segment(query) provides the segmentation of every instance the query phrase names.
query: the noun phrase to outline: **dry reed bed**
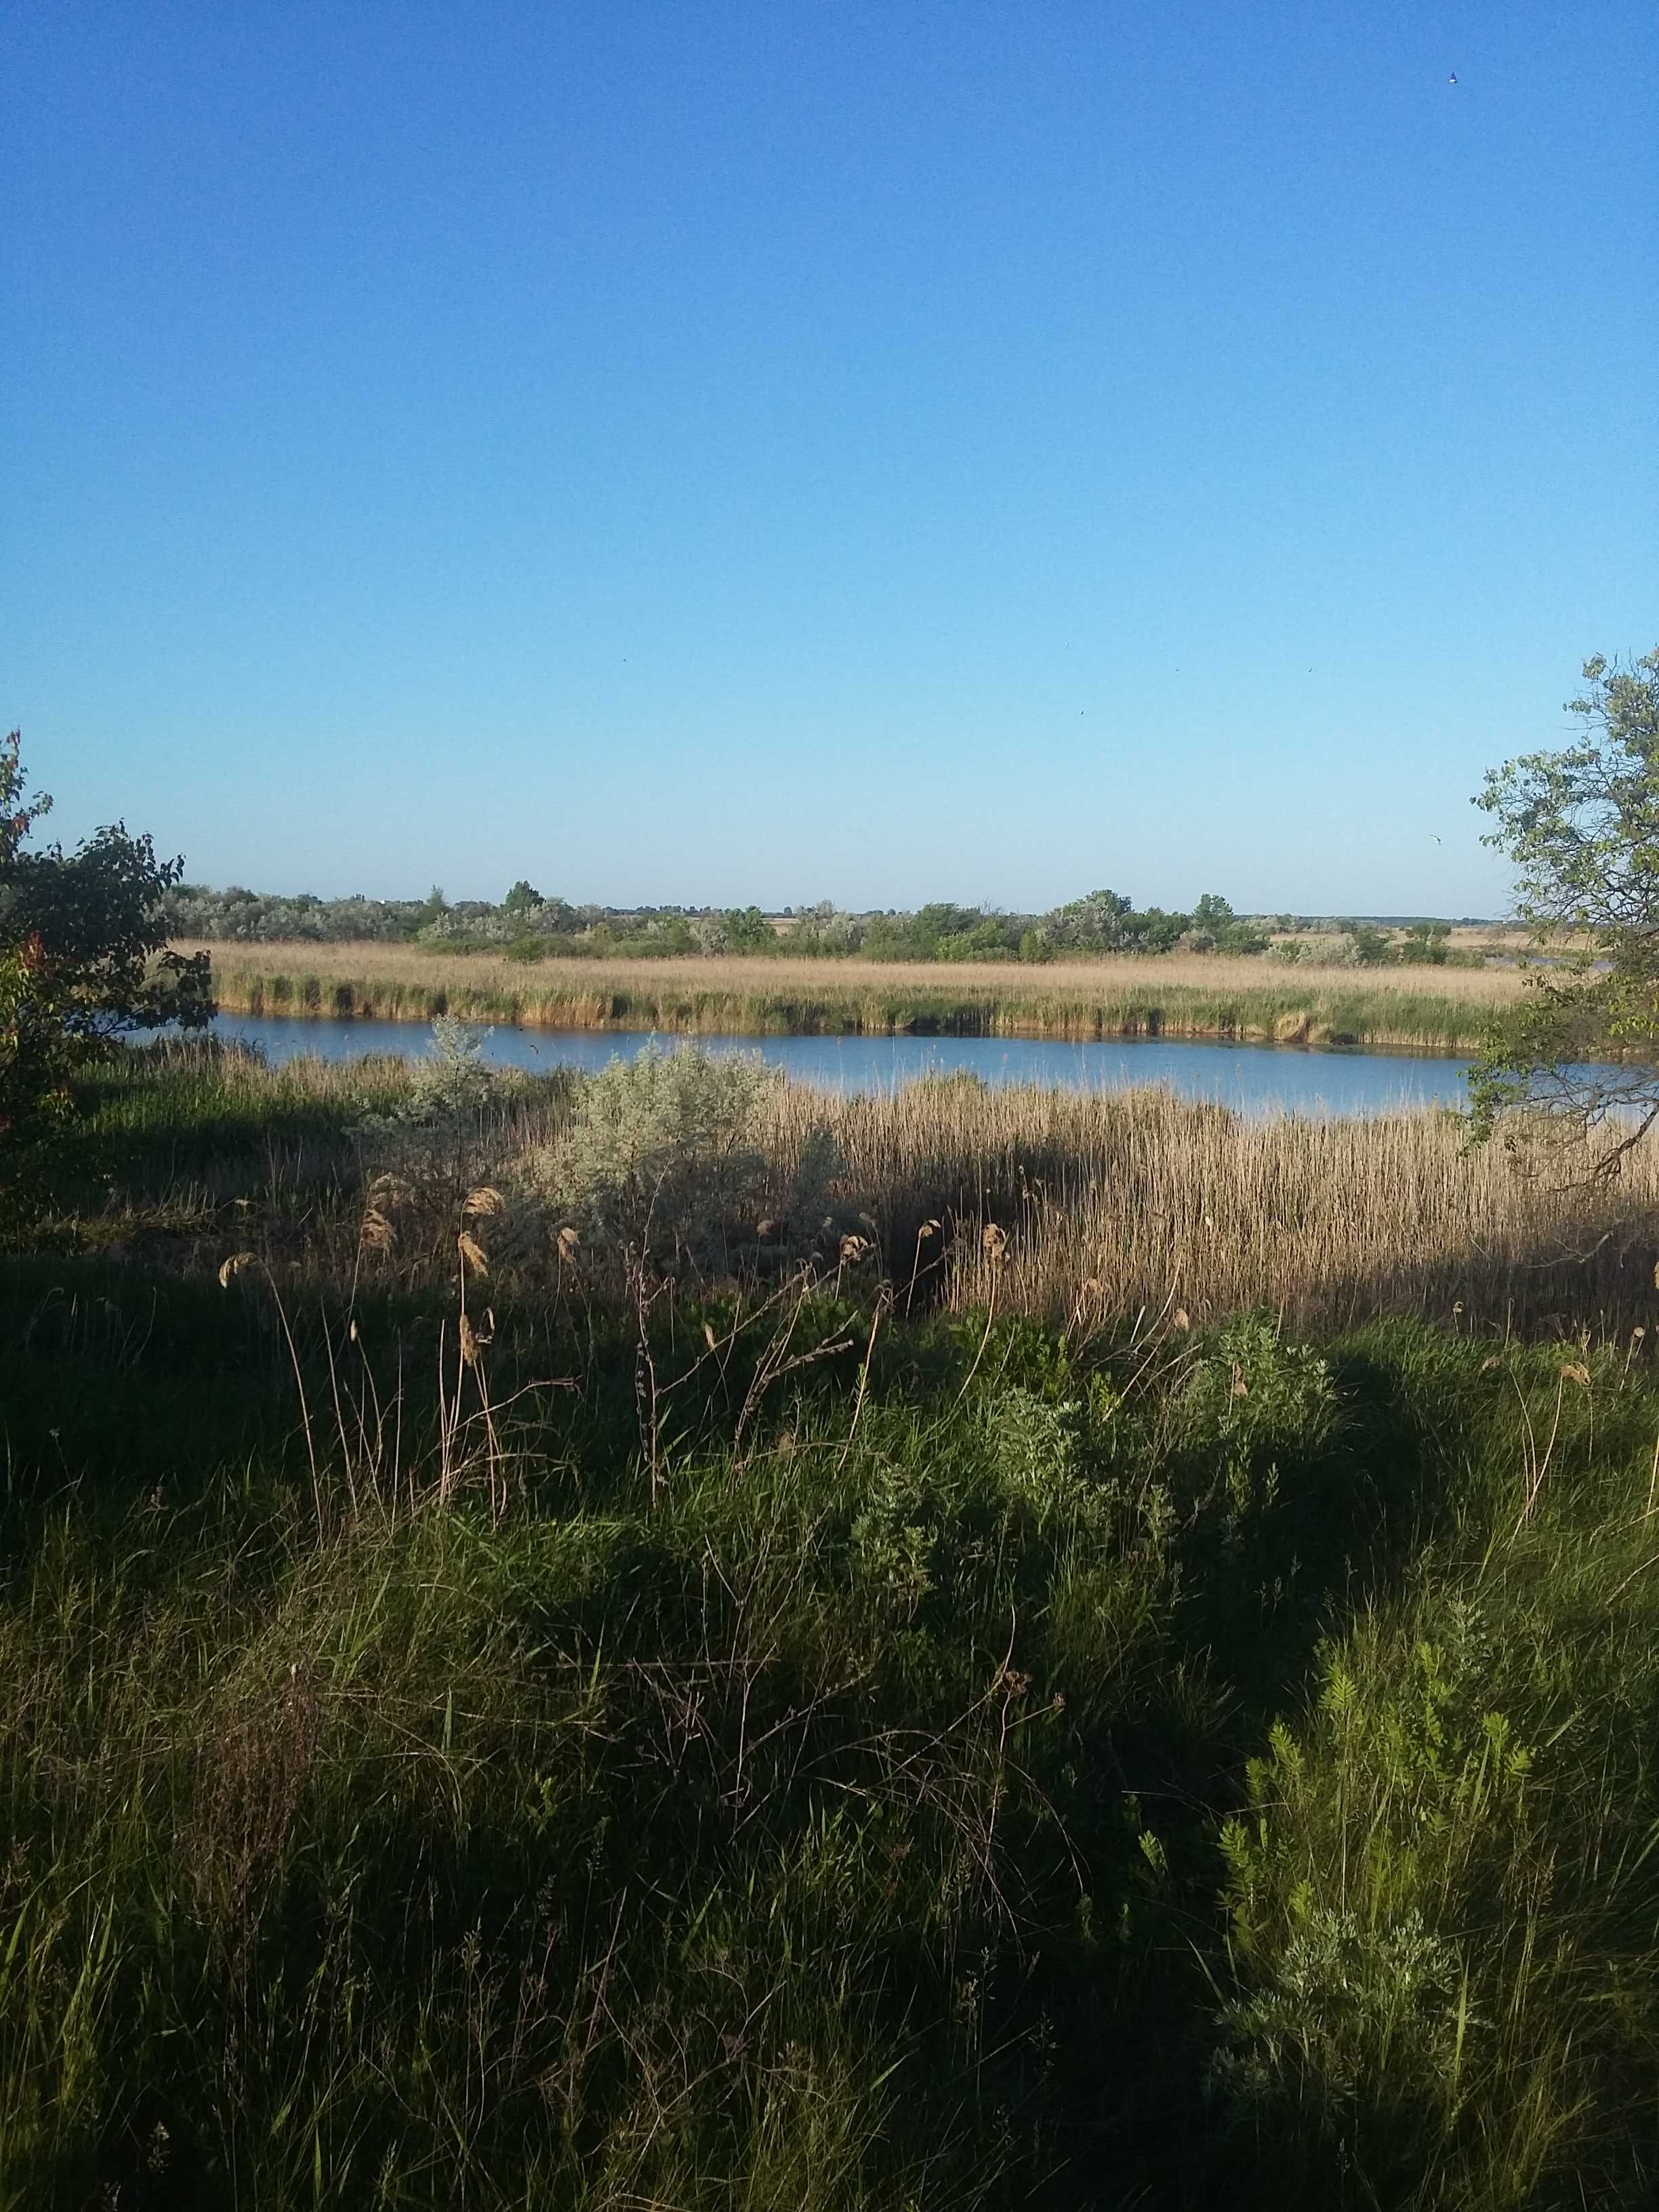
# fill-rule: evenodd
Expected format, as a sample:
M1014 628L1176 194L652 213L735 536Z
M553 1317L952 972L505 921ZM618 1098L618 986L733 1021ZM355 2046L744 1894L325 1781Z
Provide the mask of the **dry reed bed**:
M1481 1329L1617 1333L1659 1319L1659 1155L1644 1149L1610 1188L1567 1185L1589 1165L1583 1153L1518 1161L1497 1145L1470 1152L1458 1118L1440 1111L1369 1120L1242 1119L1226 1109L1152 1091L1109 1097L943 1082L832 1103L828 1112L848 1161L845 1193L878 1217L902 1300L921 1221L945 1224L920 1251L921 1282L957 1308L988 1304L1087 1332L1139 1312L1183 1311L1196 1323L1259 1304L1275 1308L1296 1328L1337 1328L1394 1316L1421 1316ZM792 1087L780 1109L791 1147L825 1103ZM1007 1239L1000 1257L987 1254L981 1232L993 1224Z
M1322 1331L1397 1316L1425 1317L1483 1332L1621 1335L1659 1321L1659 1151L1639 1147L1612 1185L1588 1184L1584 1150L1512 1156L1499 1144L1470 1150L1459 1117L1441 1110L1353 1120L1248 1119L1156 1089L1109 1095L987 1086L958 1077L854 1097L780 1082L761 1146L787 1175L814 1127L830 1126L846 1162L836 1192L844 1208L872 1214L898 1304L995 1306L1087 1334L1149 1310L1206 1322L1255 1304L1273 1306L1291 1327ZM229 1054L216 1057L208 1079L249 1119L289 1094L349 1110L371 1082L395 1091L409 1079L406 1063L293 1061L276 1070ZM534 1188L533 1159L562 1123L580 1085L565 1077L517 1083L459 1176ZM339 1156L301 1144L268 1147L272 1187L306 1186L322 1201L306 1205L306 1267L348 1280L357 1261L358 1204L337 1181ZM1006 1239L1000 1256L987 1256L981 1232L993 1226ZM348 1200L342 1214L321 1195L331 1184Z
M1224 956L1177 955L1033 967L1017 963L929 964L771 958L691 958L657 961L556 960L532 968L485 955L447 955L406 945L302 945L250 947L181 946L211 952L220 1002L232 1012L425 1020L441 1012L525 1026L747 1033L930 1031L1076 1039L1156 1034L1452 1050L1477 1049L1492 1017L1516 999L1522 984L1513 969L1287 968Z

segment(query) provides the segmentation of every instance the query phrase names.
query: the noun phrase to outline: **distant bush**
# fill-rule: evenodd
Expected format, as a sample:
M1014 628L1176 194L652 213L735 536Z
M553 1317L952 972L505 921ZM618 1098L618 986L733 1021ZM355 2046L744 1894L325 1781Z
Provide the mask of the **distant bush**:
M1344 924L1344 934L1348 941L1345 956L1353 965L1371 966L1387 964L1392 957L1390 940L1386 933L1374 927L1356 921Z
M1446 965L1449 956L1449 926L1440 922L1422 921L1410 924L1404 932L1396 956L1403 964Z
M842 957L858 951L864 943L867 920L836 908L832 902L823 901L796 907L792 932L778 939L775 950L800 957Z
M325 901L307 893L287 897L261 895L237 885L217 890L185 884L168 892L162 903L163 919L171 937L236 943L354 940L393 942L412 939L428 915L426 901L389 902L357 897Z
M322 942L421 942L440 948L498 947L519 939L572 938L590 927L599 910L574 908L560 898L544 899L520 883L499 908L485 901L448 902L436 887L422 900L379 900L359 896L328 900L307 892L286 896L259 894L238 885L218 890L186 884L171 889L162 902L161 916L170 937L230 943Z
M1172 950L1189 927L1190 916L1155 908L1137 911L1126 896L1102 889L1051 911L1033 926L1030 951L1021 943L1025 957L1043 957L1060 951L1078 953L1163 952Z
M1253 922L1237 915L1228 900L1210 892L1200 897L1191 917L1188 940L1194 949L1253 957L1267 951L1269 939Z
M863 950L873 957L908 961L956 961L1007 957L1017 954L1028 916L988 915L979 909L938 901L912 912L872 916L865 931Z
M767 951L773 949L776 942L776 934L766 915L757 907L751 904L744 909L727 909L723 917L727 945L734 952Z

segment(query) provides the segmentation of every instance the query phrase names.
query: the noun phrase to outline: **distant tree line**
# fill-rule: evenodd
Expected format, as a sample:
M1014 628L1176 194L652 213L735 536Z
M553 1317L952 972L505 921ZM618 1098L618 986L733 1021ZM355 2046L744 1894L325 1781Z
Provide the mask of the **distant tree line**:
M179 884L166 892L164 919L173 939L248 944L302 941L405 942L450 951L491 951L528 963L555 957L736 954L916 962L1041 961L1110 954L1160 955L1177 949L1298 960L1311 950L1290 933L1316 926L1287 915L1267 918L1242 916L1219 894L1205 894L1189 912L1138 908L1121 892L1101 889L1038 915L938 901L909 911L848 912L827 901L801 905L773 918L753 904L743 908L617 908L573 904L520 879L500 902L448 899L435 885L424 900L329 899ZM1328 924L1346 934L1342 958L1359 965L1407 960L1443 963L1450 957L1448 924L1413 921L1401 935L1360 921Z

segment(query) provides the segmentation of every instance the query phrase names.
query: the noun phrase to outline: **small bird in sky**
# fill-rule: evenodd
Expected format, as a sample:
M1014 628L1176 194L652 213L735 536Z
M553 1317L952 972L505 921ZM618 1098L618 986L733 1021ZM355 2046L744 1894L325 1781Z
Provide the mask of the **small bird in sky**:
M1443 842L1439 836L1436 835L1432 836L1432 841L1437 845L1441 845Z
M1459 81L1455 73L1452 73L1449 78L1449 83L1454 87L1457 86Z

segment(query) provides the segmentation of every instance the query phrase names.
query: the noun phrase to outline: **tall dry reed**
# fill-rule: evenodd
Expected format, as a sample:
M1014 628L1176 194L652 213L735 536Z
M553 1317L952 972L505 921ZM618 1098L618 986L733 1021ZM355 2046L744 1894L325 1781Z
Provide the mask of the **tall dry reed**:
M1522 983L1515 969L1291 968L1256 960L1200 954L1031 965L1007 963L964 964L728 957L638 960L556 959L530 969L492 956L444 954L416 945L312 945L204 947L213 957L216 991L227 1010L258 1015L349 1016L425 1021L443 1012L526 1026L746 1033L890 1032L913 1030L1072 1038L1155 1034L1474 1050L1493 1014L1516 1000Z
M1085 1330L1167 1306L1200 1322L1257 1304L1274 1307L1295 1327L1341 1327L1391 1315L1419 1316L1483 1328L1620 1331L1659 1319L1659 1155L1644 1149L1609 1188L1571 1186L1589 1164L1583 1154L1515 1158L1496 1145L1470 1151L1459 1118L1439 1110L1370 1120L1244 1119L1223 1108L1152 1091L1108 1097L1026 1090L989 1091L960 1079L831 1103L829 1117L847 1161L845 1188L882 1221L901 1294L909 1275L955 1306L987 1304ZM792 1086L779 1109L791 1136L825 1113L823 1101ZM1006 1250L988 1257L981 1231L993 1223L1005 1233Z
M1497 1144L1470 1150L1460 1119L1441 1110L1356 1120L1246 1119L1221 1106L1153 1090L1114 1094L988 1087L961 1076L855 1097L781 1082L754 1140L785 1180L793 1174L814 1129L829 1128L843 1164L830 1190L840 1213L873 1217L881 1263L902 1304L998 1307L1086 1332L1168 1308L1200 1322L1257 1304L1278 1309L1291 1326L1320 1331L1392 1316L1423 1316L1476 1329L1607 1335L1659 1322L1659 1152L1639 1148L1615 1184L1587 1185L1584 1152L1513 1156ZM279 1069L189 1046L154 1061L164 1087L133 1075L105 1105L106 1121L137 1139L161 1109L202 1117L199 1138L166 1124L165 1177L151 1198L204 1216L245 1192L282 1227L274 1256L319 1279L348 1280L358 1261L359 1180L389 1165L417 1179L430 1152L442 1220L456 1191L497 1182L543 1205L537 1164L582 1094L578 1079L507 1078L490 1108L446 1135L413 1127L394 1142L349 1133L392 1107L416 1079L404 1062L294 1063ZM556 1218L522 1223L514 1249L528 1256L525 1290L543 1288L534 1255L557 1281ZM994 1225L1006 1249L988 1258L981 1232Z

